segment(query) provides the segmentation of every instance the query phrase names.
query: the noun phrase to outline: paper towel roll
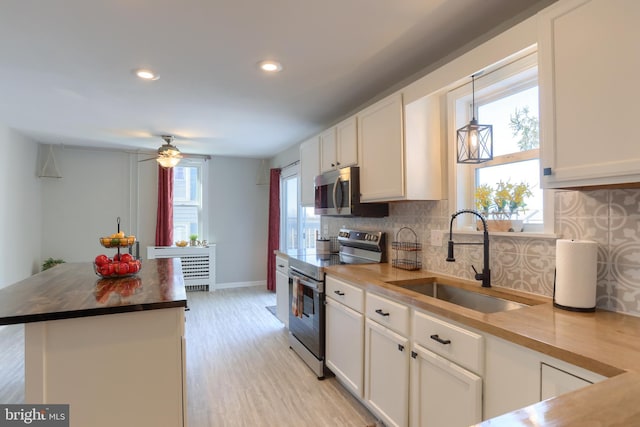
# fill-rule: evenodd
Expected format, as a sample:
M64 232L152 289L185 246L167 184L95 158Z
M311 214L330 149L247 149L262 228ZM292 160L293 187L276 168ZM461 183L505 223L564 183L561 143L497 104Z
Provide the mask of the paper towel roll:
M554 290L554 305L566 309L578 311L595 311L596 299L597 267L597 246L596 242L585 240L569 240L561 239L556 241L556 274Z

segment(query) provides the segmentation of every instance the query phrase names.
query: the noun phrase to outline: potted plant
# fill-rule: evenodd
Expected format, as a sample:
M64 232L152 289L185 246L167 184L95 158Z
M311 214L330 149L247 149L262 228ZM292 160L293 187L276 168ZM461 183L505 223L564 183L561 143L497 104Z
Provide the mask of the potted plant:
M522 231L523 221L518 218L520 212L524 212L526 206L525 199L532 196L532 194L529 184L522 182L518 184L513 184L509 182L504 182L501 180L496 184L495 188L487 184L484 184L477 187L475 193L475 200L476 208L487 220L487 225L490 231Z
M44 271L64 262L65 264L65 261L61 259L54 259L50 257L44 261L42 265L42 271Z
M195 246L197 245L197 241L198 235L196 234L191 234L190 237L190 244L191 246Z

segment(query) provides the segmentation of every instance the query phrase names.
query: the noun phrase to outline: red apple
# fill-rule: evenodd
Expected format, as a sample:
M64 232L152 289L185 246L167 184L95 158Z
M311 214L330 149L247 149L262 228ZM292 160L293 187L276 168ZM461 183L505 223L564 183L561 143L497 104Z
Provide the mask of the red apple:
M139 266L136 260L132 260L128 262L129 266L129 272L132 273L137 273L139 270Z
M115 265L115 273L119 275L124 275L129 274L129 263L119 262Z
M106 264L109 263L109 258L105 255L103 254L99 254L95 259L95 261L94 261L97 266L101 266Z

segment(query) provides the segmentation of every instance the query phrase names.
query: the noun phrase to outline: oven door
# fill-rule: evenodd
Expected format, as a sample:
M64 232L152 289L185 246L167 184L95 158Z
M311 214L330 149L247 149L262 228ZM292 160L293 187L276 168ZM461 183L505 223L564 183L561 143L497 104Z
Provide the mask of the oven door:
M295 272L290 269L289 275L292 280L290 280L289 330L291 334L311 352L317 359L322 360L324 356L324 283L317 281Z

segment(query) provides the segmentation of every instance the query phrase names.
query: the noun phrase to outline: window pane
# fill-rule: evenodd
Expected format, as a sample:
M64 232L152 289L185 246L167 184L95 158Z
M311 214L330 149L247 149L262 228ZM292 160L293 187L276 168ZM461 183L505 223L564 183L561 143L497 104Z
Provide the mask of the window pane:
M493 125L494 157L539 147L538 128L538 86L530 88L482 105L478 106L478 119L480 123Z
M198 194L199 194L198 187L199 183L198 174L199 167L189 167L183 166L174 168L174 202L198 202L199 199Z
M517 218L512 216L512 219L523 219L525 223L534 224L543 224L543 195L539 183L539 159L534 159L495 166L478 168L476 171L476 186L484 185L488 185L495 188L497 183L501 181L505 183L518 184L522 183L529 184L532 196L525 199L524 211L518 213Z
M320 228L320 216L314 214L314 207L304 207L300 209L302 210L301 219L302 240L301 245L306 249L315 249L315 238L317 232L319 236ZM328 237L327 235L322 237Z
M174 241L185 240L189 240L189 236L193 234L198 234L198 227L199 223L198 218L198 214L199 208L196 206L174 205L173 219L174 223Z
M185 240L190 240L190 235L198 235L198 239L203 239L202 232L202 220L201 215L202 207L201 196L202 192L201 171L200 166L188 165L183 165L174 167L173 187L173 203L174 241Z
M297 175L283 179L283 204L284 208L283 211L285 215L284 220L284 249L285 251L298 249L298 188L297 190L298 180Z

